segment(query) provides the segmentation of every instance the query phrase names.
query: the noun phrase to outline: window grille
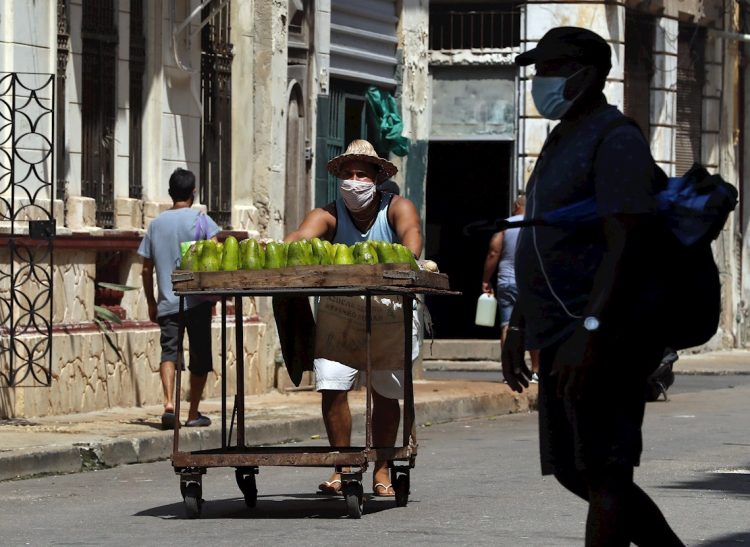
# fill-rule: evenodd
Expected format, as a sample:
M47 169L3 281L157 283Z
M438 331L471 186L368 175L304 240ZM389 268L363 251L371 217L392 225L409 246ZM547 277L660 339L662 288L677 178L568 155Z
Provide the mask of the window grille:
M430 7L429 43L431 50L473 49L501 48L516 47L520 45L520 13L515 4L502 5L498 7L485 5L463 6L458 10L453 6L449 7L437 4Z
M118 35L115 20L116 12L114 0L84 0L81 32L83 41L82 78L82 194L96 200L96 221L98 226L111 229L114 225L114 138L116 114L116 72Z

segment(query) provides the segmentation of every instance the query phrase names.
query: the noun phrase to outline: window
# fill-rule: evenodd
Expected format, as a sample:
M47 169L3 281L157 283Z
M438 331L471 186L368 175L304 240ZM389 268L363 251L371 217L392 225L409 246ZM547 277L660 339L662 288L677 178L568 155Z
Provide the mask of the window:
M702 102L702 94L705 77L704 68L705 42L705 29L694 25L681 24L679 28L678 45L677 76L677 100L675 153L676 173L682 174L692 167L694 162L701 162Z
M130 71L129 92L129 198L142 199L142 127L143 105L143 80L145 61L145 39L143 33L143 0L130 0L130 54L129 67Z
M517 4L512 3L502 4L436 4L430 3L429 43L432 50L502 48L520 46L520 13Z
M207 205L209 215L222 227L229 227L231 220L231 77L232 45L229 38L230 30L230 4L227 2L217 9L219 2L215 0L204 8L203 17L209 21L202 29L201 42L201 79L203 110L201 133L201 166L200 189L201 202Z
M83 5L82 33L83 45L83 87L81 100L82 124L82 194L96 200L96 220L98 226L111 229L114 225L114 138L116 113L116 69L118 36L115 22L116 10L113 0L84 0Z
M628 10L626 16L625 59L624 104L624 113L636 121L647 138L649 138L650 130L650 84L654 71L653 50L655 38L655 19L650 15Z

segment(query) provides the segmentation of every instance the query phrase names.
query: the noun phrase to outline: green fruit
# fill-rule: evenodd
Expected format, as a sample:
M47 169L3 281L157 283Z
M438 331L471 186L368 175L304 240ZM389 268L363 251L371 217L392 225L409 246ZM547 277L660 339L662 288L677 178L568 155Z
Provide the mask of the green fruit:
M411 251L403 245L398 243L394 243L393 246L396 252L398 259L398 263L405 263L410 265L412 269L418 270L419 268L413 255Z
M289 243L288 248L287 267L312 265L314 261L311 243L306 240L298 240Z
M239 256L238 267L241 271L242 270L248 269L246 259L247 251L247 247L250 239L245 239L240 241L238 247Z
M328 262L328 264L332 264L334 263L335 253L334 247L332 243L324 239L323 243L330 256L330 262Z
M376 241L378 242L373 242L377 253L378 257L380 263L398 263L399 259L395 249L390 243L383 241Z
M221 270L226 271L234 271L238 269L239 265L239 246L236 238L230 235L225 239L223 246L223 252L221 264Z
M313 238L311 242L313 258L315 264L326 265L332 264L333 260L329 248L325 244L330 242L321 240L318 238Z
M359 242L354 245L354 254L355 263L360 264L378 264L378 257L370 242Z
M334 247L335 254L333 264L353 264L355 263L352 251L352 249L345 244L337 243Z
M266 246L264 269L271 269L287 267L287 256L288 248L286 244L279 242L271 241Z
M200 255L199 266L199 270L207 272L215 271L219 271L221 266L220 255L218 245L214 240L208 240L203 243Z
M264 268L265 256L265 249L254 239L250 238L240 242L240 268L244 270L256 270Z

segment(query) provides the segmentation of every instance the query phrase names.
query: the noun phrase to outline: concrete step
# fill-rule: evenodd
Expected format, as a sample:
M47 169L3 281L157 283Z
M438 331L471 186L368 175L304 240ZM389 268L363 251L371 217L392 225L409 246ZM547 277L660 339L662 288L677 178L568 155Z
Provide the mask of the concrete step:
M424 341L423 360L428 361L436 360L443 361L499 361L500 357L500 345L499 340L461 339L447 339L433 340L427 339Z
M425 360L423 366L425 371L472 372L498 372L502 370L501 363L497 361L474 360L468 361L442 360Z

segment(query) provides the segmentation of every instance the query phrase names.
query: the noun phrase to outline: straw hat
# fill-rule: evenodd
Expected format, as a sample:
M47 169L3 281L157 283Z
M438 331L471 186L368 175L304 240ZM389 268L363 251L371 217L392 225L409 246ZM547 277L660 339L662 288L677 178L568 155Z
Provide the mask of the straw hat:
M397 173L398 169L393 163L378 156L372 144L365 140L360 140L351 141L344 153L330 160L327 164L328 171L335 176L340 178L339 174L344 164L350 161L361 161L373 164L379 169L374 182L380 183L390 178Z

